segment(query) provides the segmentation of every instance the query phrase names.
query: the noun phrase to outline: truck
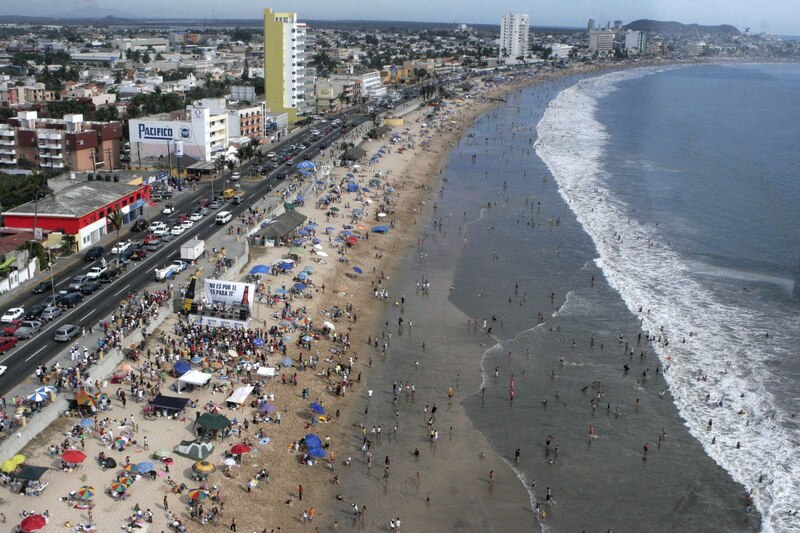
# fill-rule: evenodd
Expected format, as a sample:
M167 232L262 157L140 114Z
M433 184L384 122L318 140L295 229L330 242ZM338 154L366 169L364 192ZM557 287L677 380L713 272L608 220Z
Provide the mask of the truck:
M193 239L188 241L181 246L181 259L190 262L198 259L204 254L204 241L199 239Z
M155 277L156 281L164 281L170 279L175 276L176 272L174 265L168 265L163 268L158 269L157 267L155 270Z

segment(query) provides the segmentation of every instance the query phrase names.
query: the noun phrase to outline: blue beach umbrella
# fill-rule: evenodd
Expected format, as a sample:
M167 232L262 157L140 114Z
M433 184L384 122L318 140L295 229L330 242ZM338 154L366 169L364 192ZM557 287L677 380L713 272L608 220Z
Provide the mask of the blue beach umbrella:
M324 458L326 455L326 451L323 449L318 447L316 448L310 448L307 452L310 456L318 458Z
M283 296L286 294L286 290L282 289L277 289L274 291L276 295Z
M82 427L93 427L95 424L93 419L89 418L86 418L81 420L80 425Z
M358 268L357 266L352 268L353 271L358 274L363 274L363 270L359 267Z
M331 226L327 226L325 231L328 233L335 231L335 228Z
M282 327L288 327L293 325L293 323L291 321L284 319L280 321L279 324Z
M304 437L305 445L309 448L322 448L322 442L320 437L312 433L313 434L308 434Z
M287 357L285 358L284 358L282 362L283 366L287 367L291 366L293 362L291 358Z
M44 386L42 386L34 390L36 391L33 392L45 394L56 393L57 391L56 387L48 385Z
M347 173L346 176L348 178L355 178L355 175L351 173Z
M294 284L293 288L299 291L302 291L306 289L308 287L302 283L298 283Z
M138 471L142 474L150 472L154 470L154 466L153 462L146 461L138 463Z
M296 279L301 280L301 281L306 279L308 278L308 274L305 272L300 272L296 277Z
M27 400L35 402L41 402L45 401L50 398L49 397L48 395L36 392L35 392L28 396L27 395Z
M306 335L302 337L301 336L301 341L302 340L305 342L309 342L313 340L312 336Z
M268 403L264 403L260 405L259 410L260 412L264 412L268 413L275 412L278 408L273 404Z
M190 362L184 361L178 361L173 367L174 372L179 375L181 375L191 370Z
M302 229L301 229L297 231L298 234L303 235L307 235L309 234L308 230Z
M250 274L269 273L270 271L270 267L266 265L256 265L250 270Z
M201 363L204 359L204 357L199 355L195 355L190 360L192 364L197 364Z
M265 343L263 339L259 338L254 338L252 342L253 345L257 347L260 347L264 345Z
M376 233L383 234L388 232L389 230L388 226L383 225L379 225L372 228L371 232Z
M278 265L280 269L285 270L291 270L294 268L294 264L289 262L282 262Z
M325 414L325 410L323 406L316 402L314 402L310 404L310 406L311 410L318 414L324 415Z

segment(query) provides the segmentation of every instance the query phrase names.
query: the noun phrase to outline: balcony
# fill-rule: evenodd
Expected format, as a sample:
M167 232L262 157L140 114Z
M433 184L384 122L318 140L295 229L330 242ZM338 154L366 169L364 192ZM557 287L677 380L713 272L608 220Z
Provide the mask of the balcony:
M41 141L37 143L37 145L40 150L45 150L49 149L51 150L55 149L60 150L62 147L60 142L50 142L50 141L42 143Z
M6 138L0 137L0 146L16 146L16 141L12 138Z
M57 141L60 143L62 139L62 134L58 133L37 133L37 138L41 141Z
M0 157L0 165L16 165L17 163L17 159L15 158L5 158L1 156Z
M55 169L59 169L64 168L64 166L63 162L49 161L45 162L43 161L39 164L40 168Z
M0 137L14 137L15 133L14 129L10 129L6 126L5 128L0 128Z
M16 150L13 148L4 148L0 145L0 155L12 155L12 156L16 155Z
M42 152L38 155L42 159L59 159L59 160L63 159L63 155L62 153Z

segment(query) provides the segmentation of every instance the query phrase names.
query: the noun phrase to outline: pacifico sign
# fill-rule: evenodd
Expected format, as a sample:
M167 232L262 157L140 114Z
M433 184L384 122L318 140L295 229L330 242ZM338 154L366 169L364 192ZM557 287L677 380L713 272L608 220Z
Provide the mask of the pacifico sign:
M144 121L132 120L129 127L131 140L134 142L147 143L161 143L167 141L183 141L191 139L192 135L191 129L184 123L180 122L158 121Z

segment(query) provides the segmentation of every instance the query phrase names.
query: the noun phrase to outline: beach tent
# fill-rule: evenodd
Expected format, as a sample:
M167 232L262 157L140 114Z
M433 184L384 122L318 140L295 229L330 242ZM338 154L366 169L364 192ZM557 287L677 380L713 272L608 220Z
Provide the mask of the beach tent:
M191 366L189 362L185 361L179 361L174 364L173 369L176 375L180 376L191 370Z
M182 391L182 384L184 385L203 386L213 377L209 374L195 370L191 370L180 376L177 382L177 392Z
M17 472L11 475L13 478L18 479L32 481L36 481L40 479L44 473L48 471L50 468L38 466L25 465Z
M174 397L163 395L159 395L149 402L151 406L159 409L178 412L183 411L190 400L188 398Z
M383 225L379 225L372 228L372 232L375 233L383 234L388 232L389 230L388 226Z
M349 182L347 186L347 192L357 192L359 188L357 184L353 182Z
M246 400L247 396L254 390L254 386L242 386L244 387L239 387L227 398L226 402L229 402L239 404L243 404Z
M213 452L214 447L210 442L196 441L181 441L179 445L175 447L174 451L179 455L198 461L205 459Z
M264 366L257 368L257 375L265 377L273 377L275 374L275 368L271 367L262 367Z
M252 274L270 273L270 267L265 265L256 265L251 269L249 273Z
M305 436L304 439L305 445L309 448L319 448L322 446L322 442L319 436L315 434L311 433Z

